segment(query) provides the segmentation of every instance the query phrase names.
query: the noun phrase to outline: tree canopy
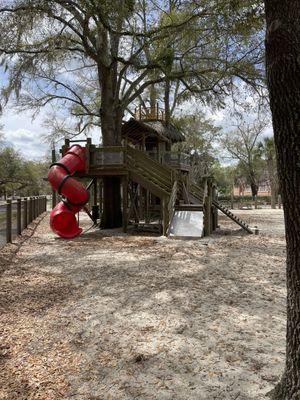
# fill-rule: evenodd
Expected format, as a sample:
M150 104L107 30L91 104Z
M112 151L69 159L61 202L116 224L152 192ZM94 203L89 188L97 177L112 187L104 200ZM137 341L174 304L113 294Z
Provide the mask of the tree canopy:
M242 80L253 86L260 84L263 78L262 57L262 33L263 9L260 3L253 0L229 2L225 1L204 1L200 3L192 0L148 1L144 0L108 1L66 1L6 0L1 3L0 12L1 31L0 40L1 63L7 74L7 81L1 92L5 99L14 94L18 100L18 106L35 109L52 104L56 111L60 109L63 115L70 113L77 119L78 131L83 131L92 124L101 125L104 144L119 143L121 121L127 109L131 112L135 101L141 101L144 91L153 84L168 83L172 99L179 103L191 95L199 97L203 102L220 101L228 92L235 79Z

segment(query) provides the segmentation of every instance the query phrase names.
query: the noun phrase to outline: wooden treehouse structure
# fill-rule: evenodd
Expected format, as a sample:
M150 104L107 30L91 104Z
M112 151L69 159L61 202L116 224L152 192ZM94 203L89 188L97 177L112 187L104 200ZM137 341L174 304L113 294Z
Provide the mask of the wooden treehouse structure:
M94 218L101 217L104 200L102 178L107 177L121 177L121 189L123 224L125 233L131 225L140 230L151 230L159 232L165 235L169 235L172 228L172 221L175 213L197 211L203 213L203 236L210 235L218 226L218 211L219 209L248 232L252 233L248 225L232 214L229 210L218 203L216 197L216 190L211 177L203 177L201 184L194 182L191 172L191 161L189 155L181 152L172 152L172 144L185 141L184 135L171 124L166 124L164 111L157 106L155 109L136 109L135 117L124 123L122 129L122 146L103 147L92 144L90 139L86 139L86 171L75 175L79 177L92 179L89 189L93 191L90 200ZM66 140L62 150L62 155L70 146L72 141Z

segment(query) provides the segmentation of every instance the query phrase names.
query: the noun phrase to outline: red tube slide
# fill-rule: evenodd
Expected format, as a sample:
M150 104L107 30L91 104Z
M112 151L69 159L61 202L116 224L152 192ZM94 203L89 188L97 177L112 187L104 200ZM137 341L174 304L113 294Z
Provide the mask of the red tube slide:
M50 167L48 174L48 180L54 190L58 192L64 199L63 201L57 204L50 214L50 224L52 231L64 238L73 238L79 235L82 231L77 222L76 214L87 202L89 198L88 192L83 185L73 178L72 175L76 172L85 171L86 162L85 161L85 149L79 145L73 145L68 150L60 161L52 164Z

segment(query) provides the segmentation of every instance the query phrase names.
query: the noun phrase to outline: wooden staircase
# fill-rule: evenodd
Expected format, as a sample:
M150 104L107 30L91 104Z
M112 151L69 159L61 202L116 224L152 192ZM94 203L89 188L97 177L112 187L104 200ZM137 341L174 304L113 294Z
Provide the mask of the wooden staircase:
M172 180L172 169L164 165L153 159L143 152L128 146L127 151L127 166L128 164L130 178L135 182L140 184L146 189L147 189L155 195L160 198L167 197L171 196L172 188L173 185Z
M216 201L213 201L213 205L217 208L232 220L240 226L246 231L251 234L254 232L250 229L248 224L244 221L239 218L235 215L226 207L222 205Z
M176 206L177 200L181 200L188 197L190 204L181 205L186 210L203 210L204 201L207 195L206 190L192 182L187 190L183 183L175 179L175 172L169 167L160 163L141 151L128 146L127 149L127 165L130 179L139 184L161 199L164 199L166 204L166 213L165 224L168 228L175 209L181 206ZM212 204L218 209L249 233L253 233L248 224L236 216L226 207L213 200Z

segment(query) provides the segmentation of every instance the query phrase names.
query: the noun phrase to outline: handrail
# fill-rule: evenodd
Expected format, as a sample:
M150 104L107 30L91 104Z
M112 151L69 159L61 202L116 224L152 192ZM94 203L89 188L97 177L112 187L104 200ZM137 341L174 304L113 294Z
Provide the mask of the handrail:
M172 171L173 170L168 167L164 166L150 157L148 156L144 153L131 147L127 147L127 156L131 156L135 161L139 162L140 166L147 169L148 171L151 170L159 177L163 180L170 186L171 185Z

